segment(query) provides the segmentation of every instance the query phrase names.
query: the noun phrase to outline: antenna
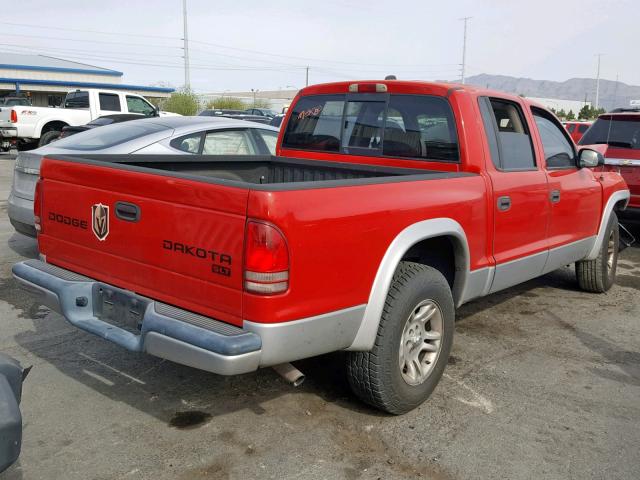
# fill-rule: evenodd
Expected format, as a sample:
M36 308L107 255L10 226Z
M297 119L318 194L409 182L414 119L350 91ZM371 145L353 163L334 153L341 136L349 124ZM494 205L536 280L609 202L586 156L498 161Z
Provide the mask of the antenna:
M599 107L599 98L600 76L601 58L604 54L603 53L599 53L595 55L598 57L597 68L596 88L595 101L595 109L597 110Z
M462 57L461 70L461 83L464 84L465 82L466 55L467 33L467 22L473 17L465 17L458 19L464 21L464 25L463 48Z

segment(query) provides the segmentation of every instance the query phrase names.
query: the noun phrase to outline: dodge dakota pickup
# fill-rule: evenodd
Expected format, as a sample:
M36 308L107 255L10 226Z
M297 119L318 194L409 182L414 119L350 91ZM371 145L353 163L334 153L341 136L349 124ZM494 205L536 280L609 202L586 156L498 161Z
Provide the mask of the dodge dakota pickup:
M520 97L459 85L390 80L347 82L311 86L298 93L284 121L275 157L139 156L51 156L43 160L35 198L35 213L41 259L15 264L13 274L21 284L74 325L133 351L139 351L219 374L240 374L334 351L346 350L348 379L356 396L373 406L394 414L406 413L427 399L443 374L453 341L455 309L464 303L575 263L577 285L590 292L606 292L615 281L619 234L616 213L626 207L630 193L619 174L603 170L603 154L589 147L578 150L556 117L542 107Z

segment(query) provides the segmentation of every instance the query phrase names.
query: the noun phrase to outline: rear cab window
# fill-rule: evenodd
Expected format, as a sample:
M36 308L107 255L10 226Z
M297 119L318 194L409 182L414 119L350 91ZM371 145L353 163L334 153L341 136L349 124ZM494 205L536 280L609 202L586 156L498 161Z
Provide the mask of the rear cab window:
M636 114L624 114L618 115L612 114L600 116L588 130L584 135L579 142L580 145L601 144L607 144L612 147L618 148L640 150L640 115Z
M401 94L381 95L352 94L348 95L311 95L303 97L294 105L283 139L283 148L373 156L396 157L424 160L459 162L459 148L454 116L448 101L444 97L425 95L405 95Z
M120 100L118 94L99 93L99 100L100 110L109 111L114 111L121 112Z

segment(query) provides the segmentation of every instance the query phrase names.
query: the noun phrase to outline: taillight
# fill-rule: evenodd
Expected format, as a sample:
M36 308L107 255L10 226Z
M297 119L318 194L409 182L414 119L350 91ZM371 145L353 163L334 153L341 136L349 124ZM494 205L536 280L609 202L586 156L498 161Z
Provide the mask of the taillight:
M36 183L35 191L34 196L34 224L36 232L39 234L43 233L42 226L41 218L42 202L42 179L38 179Z
M387 85L378 83L353 83L355 84L350 84L348 88L349 92L354 93L382 93L387 92Z
M18 122L17 113L13 108L10 113L10 122L12 123L16 123Z
M247 292L266 295L285 292L289 286L289 254L286 240L281 232L274 226L264 223L253 221L249 221L246 226L245 245L245 256L244 287Z

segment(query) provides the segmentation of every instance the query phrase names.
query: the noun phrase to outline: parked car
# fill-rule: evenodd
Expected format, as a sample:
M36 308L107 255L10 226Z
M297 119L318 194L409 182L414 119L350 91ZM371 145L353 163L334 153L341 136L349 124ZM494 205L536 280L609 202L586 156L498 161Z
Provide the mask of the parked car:
M233 157L105 155L100 158L83 151L74 159L49 154L43 161L36 193L35 210L41 259L15 264L12 273L41 302L64 315L71 324L129 349L228 376L284 363L345 349L349 384L362 401L397 415L417 407L433 392L447 364L453 339L455 308L468 301L510 287L575 262L577 283L585 291L606 292L615 282L619 234L617 216L629 200L629 191L618 173L594 171L605 159L592 148L577 149L556 117L543 107L519 96L451 84L391 80L375 82L343 82L306 87L296 96L283 125L275 157Z
M73 90L67 94L63 103L63 108L37 107L13 107L0 109L0 141L15 143L18 150L28 150L39 146L43 146L58 138L64 126L72 126L83 125L98 117L118 112L125 113L135 113L147 116L155 116L176 115L171 113L161 112L142 96L127 92L93 89Z
M567 121L563 123L573 140L577 143L588 129L593 122L579 121Z
M68 126L63 128L58 139L65 138L90 129L102 126L134 120L138 120L146 117L140 114L115 114L113 115L107 115L96 118L85 125L75 126Z
M18 458L20 454L22 441L22 415L19 407L21 400L23 382L30 369L23 369L19 362L8 356L0 353L0 474L10 467Z
M87 154L184 155L194 154L213 155L267 155L275 153L278 130L269 126L225 118L180 117L142 118L133 122L119 123L85 131L29 152L19 152L15 163L13 183L8 202L8 216L17 232L35 237L33 206L35 184L38 178L41 160L46 155L78 154L83 153Z
M245 110L245 112L250 115L254 115L267 117L271 119L272 118L277 115L277 112L274 110L266 108L252 108Z
M618 172L625 180L631 192L629 207L620 215L624 223L640 224L640 111L623 109L619 111L600 115L580 141L580 145L602 144L606 145L604 170Z
M272 118L269 124L272 126L279 128L280 128L281 124L285 117L285 114L278 114Z
M206 109L199 113L198 116L221 117L249 121L258 123L269 124L270 118L265 116L255 115L250 115L244 111L219 109Z

